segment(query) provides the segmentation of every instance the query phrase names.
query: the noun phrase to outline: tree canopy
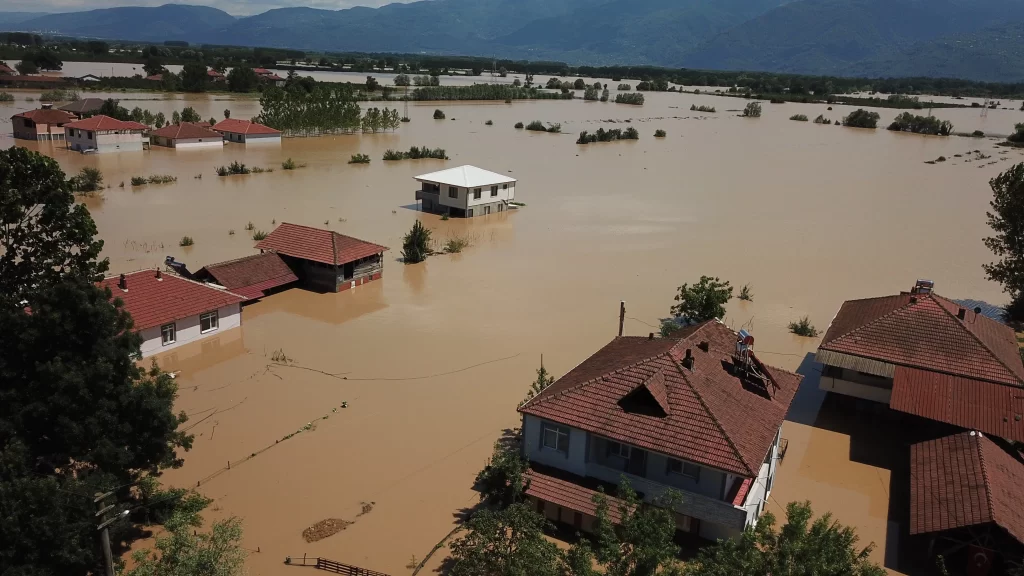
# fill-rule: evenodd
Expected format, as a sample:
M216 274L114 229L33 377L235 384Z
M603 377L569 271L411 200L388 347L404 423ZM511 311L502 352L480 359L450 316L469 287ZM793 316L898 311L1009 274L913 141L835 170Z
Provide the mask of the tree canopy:
M986 213L988 223L995 234L984 239L984 243L999 260L982 266L989 279L1001 283L1005 292L1011 296L1011 303L1007 310L1012 318L1016 320L1024 319L1024 303L1021 298L1024 293L1024 163L1019 163L989 181L994 196L990 204L992 210Z
M545 539L542 531L549 523L526 504L519 503L502 510L484 509L473 515L466 525L467 533L450 544L451 558L449 576L559 576L559 550L555 544Z
M181 86L184 91L191 92L200 92L205 90L208 79L208 74L206 65L198 61L192 61L184 64L181 74Z
M227 81L229 90L233 92L250 92L256 89L259 81L255 71L251 68L244 65L233 67L227 74Z
M140 550L133 553L135 567L123 573L123 576L238 576L243 574L246 552L241 546L242 528L240 519L233 517L213 523L209 532L201 533L195 530L203 523L196 512L177 512L165 523L166 533L156 538L153 550Z
M403 239L403 248L402 252L403 260L406 264L418 263L424 261L430 253L430 240L431 232L425 228L418 219Z
M674 299L678 303L671 307L670 311L673 316L686 319L693 322L700 322L723 317L725 313L724 305L732 298L733 288L728 281L722 281L717 277L701 276L699 282L692 285L684 284L678 288L678 292Z

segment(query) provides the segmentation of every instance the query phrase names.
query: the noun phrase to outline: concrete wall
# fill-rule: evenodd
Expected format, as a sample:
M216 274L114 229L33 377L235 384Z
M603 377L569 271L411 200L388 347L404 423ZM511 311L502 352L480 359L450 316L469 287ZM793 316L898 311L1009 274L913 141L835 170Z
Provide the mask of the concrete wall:
M281 140L281 136L277 134L273 135L248 135L239 133L227 132L222 132L224 139L229 142L244 143L275 143L280 144Z
M586 455L587 449L587 434L580 429L569 428L570 434L568 455L548 448L542 448L541 439L542 420L530 415L524 415L522 434L523 438L523 446L528 460L559 468L580 476L585 476L587 471Z
M488 185L480 187L481 197L475 200L474 195L476 188L472 188L468 189L468 208L474 208L478 205L482 205L492 203L510 200L514 199L515 183L507 183L507 190L503 184L497 184L497 195L491 196L491 189L492 185Z
M114 132L98 132L70 128L67 132L67 147L80 152L92 149L99 153L126 151L143 151L141 132L126 132L122 133Z
M863 375L852 370L829 366L825 366L820 377L819 386L821 390L838 393L881 403L888 404L892 393L892 380L880 377L874 377Z
M465 210L473 209L473 217L478 216L497 213L506 209L505 201L514 199L515 183L509 183L507 190L503 184L497 184L498 192L496 196L491 196L491 186L480 186L481 198L477 199L473 198L476 188L455 187L427 180L420 180L420 184L432 184L440 187L440 192L436 194L422 192L426 188L421 185L421 191L416 194L417 199L422 199L424 212L445 213L447 208L457 208ZM449 194L450 187L456 189L458 197L452 198Z
M61 140L65 139L65 130L62 126L47 124L37 124L27 118L18 117L12 119L12 132L14 138L33 140Z
M143 343L141 347L143 357L171 350L188 343L219 334L225 331L241 325L240 304L233 304L218 309L218 328L205 333L200 333L200 315L196 315L174 321L176 328L176 342L166 345L162 345L162 326L153 327L142 330Z
M221 147L225 144L222 138L212 138L204 139L200 138L192 139L173 139L157 136L153 136L153 143L155 145L179 149L198 148L212 148Z

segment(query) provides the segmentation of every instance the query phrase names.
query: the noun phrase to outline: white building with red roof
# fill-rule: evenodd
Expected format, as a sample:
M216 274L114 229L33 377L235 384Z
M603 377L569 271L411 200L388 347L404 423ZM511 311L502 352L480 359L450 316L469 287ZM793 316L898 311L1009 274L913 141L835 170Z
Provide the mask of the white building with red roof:
M131 121L123 121L104 115L98 115L66 124L67 148L85 153L101 153L125 151L143 151L143 135L149 128L143 124Z
M65 125L75 121L76 117L72 114L63 110L55 109L45 104L42 108L14 114L11 118L13 136L18 139L41 140L64 140L66 136Z
M214 336L241 325L240 303L246 298L232 292L156 269L149 269L105 278L100 284L111 291L112 299L120 299L134 321L134 328L143 337L142 356L146 357L176 348L185 344Z
M275 143L280 144L282 135L280 131L261 124L246 120L227 118L214 125L212 129L222 134L227 142L244 143Z
M159 129L151 131L149 134L153 145L182 149L195 148L222 148L224 144L223 136L219 133L212 130L206 122L198 123L182 122L176 125L171 124Z
M307 287L318 291L337 292L349 289L382 277L383 265L383 253L389 249L384 246L347 236L333 231L288 223L283 223L254 246L264 252L275 252Z
M762 363L753 355L753 338L744 333L738 334L716 320L679 330L672 338L618 337L518 409L522 414L522 448L530 466L527 493L534 506L550 520L592 532L595 519L594 495L600 487L612 496L622 477L648 502L671 488L682 493L683 502L677 509L677 530L711 540L734 537L756 522L772 490L779 453L781 425L803 377Z

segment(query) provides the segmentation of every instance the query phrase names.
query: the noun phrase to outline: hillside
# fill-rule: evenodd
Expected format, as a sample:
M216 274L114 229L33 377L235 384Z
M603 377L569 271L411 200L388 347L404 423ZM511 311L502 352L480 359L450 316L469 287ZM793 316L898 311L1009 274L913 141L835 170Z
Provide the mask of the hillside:
M46 15L48 13L42 12L0 12L0 26L4 26L8 25L17 24Z
M147 40L152 41L175 40L190 40L212 29L225 29L234 23L236 19L223 11L208 7L177 4L168 4L157 7L125 7L46 15L7 26L7 28L33 32L56 32L84 37Z

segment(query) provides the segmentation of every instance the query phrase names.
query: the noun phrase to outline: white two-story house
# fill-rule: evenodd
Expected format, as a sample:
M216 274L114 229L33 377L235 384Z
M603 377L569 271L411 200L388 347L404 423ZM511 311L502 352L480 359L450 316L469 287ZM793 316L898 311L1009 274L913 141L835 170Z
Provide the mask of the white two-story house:
M523 451L530 464L527 496L548 519L591 533L597 509L592 499L599 487L610 495L610 516L614 522L618 516L614 492L623 477L648 502L672 487L683 495L682 504L676 509L678 530L711 540L732 538L757 521L772 488L779 452L781 426L802 377L761 363L752 353L752 338L744 333L742 338L717 320L683 329L671 338L618 337L521 407Z
M445 214L458 217L468 217L481 216L506 211L515 196L516 179L469 165L465 165L414 177L420 184L420 189L415 192L416 201L422 201L422 211Z

